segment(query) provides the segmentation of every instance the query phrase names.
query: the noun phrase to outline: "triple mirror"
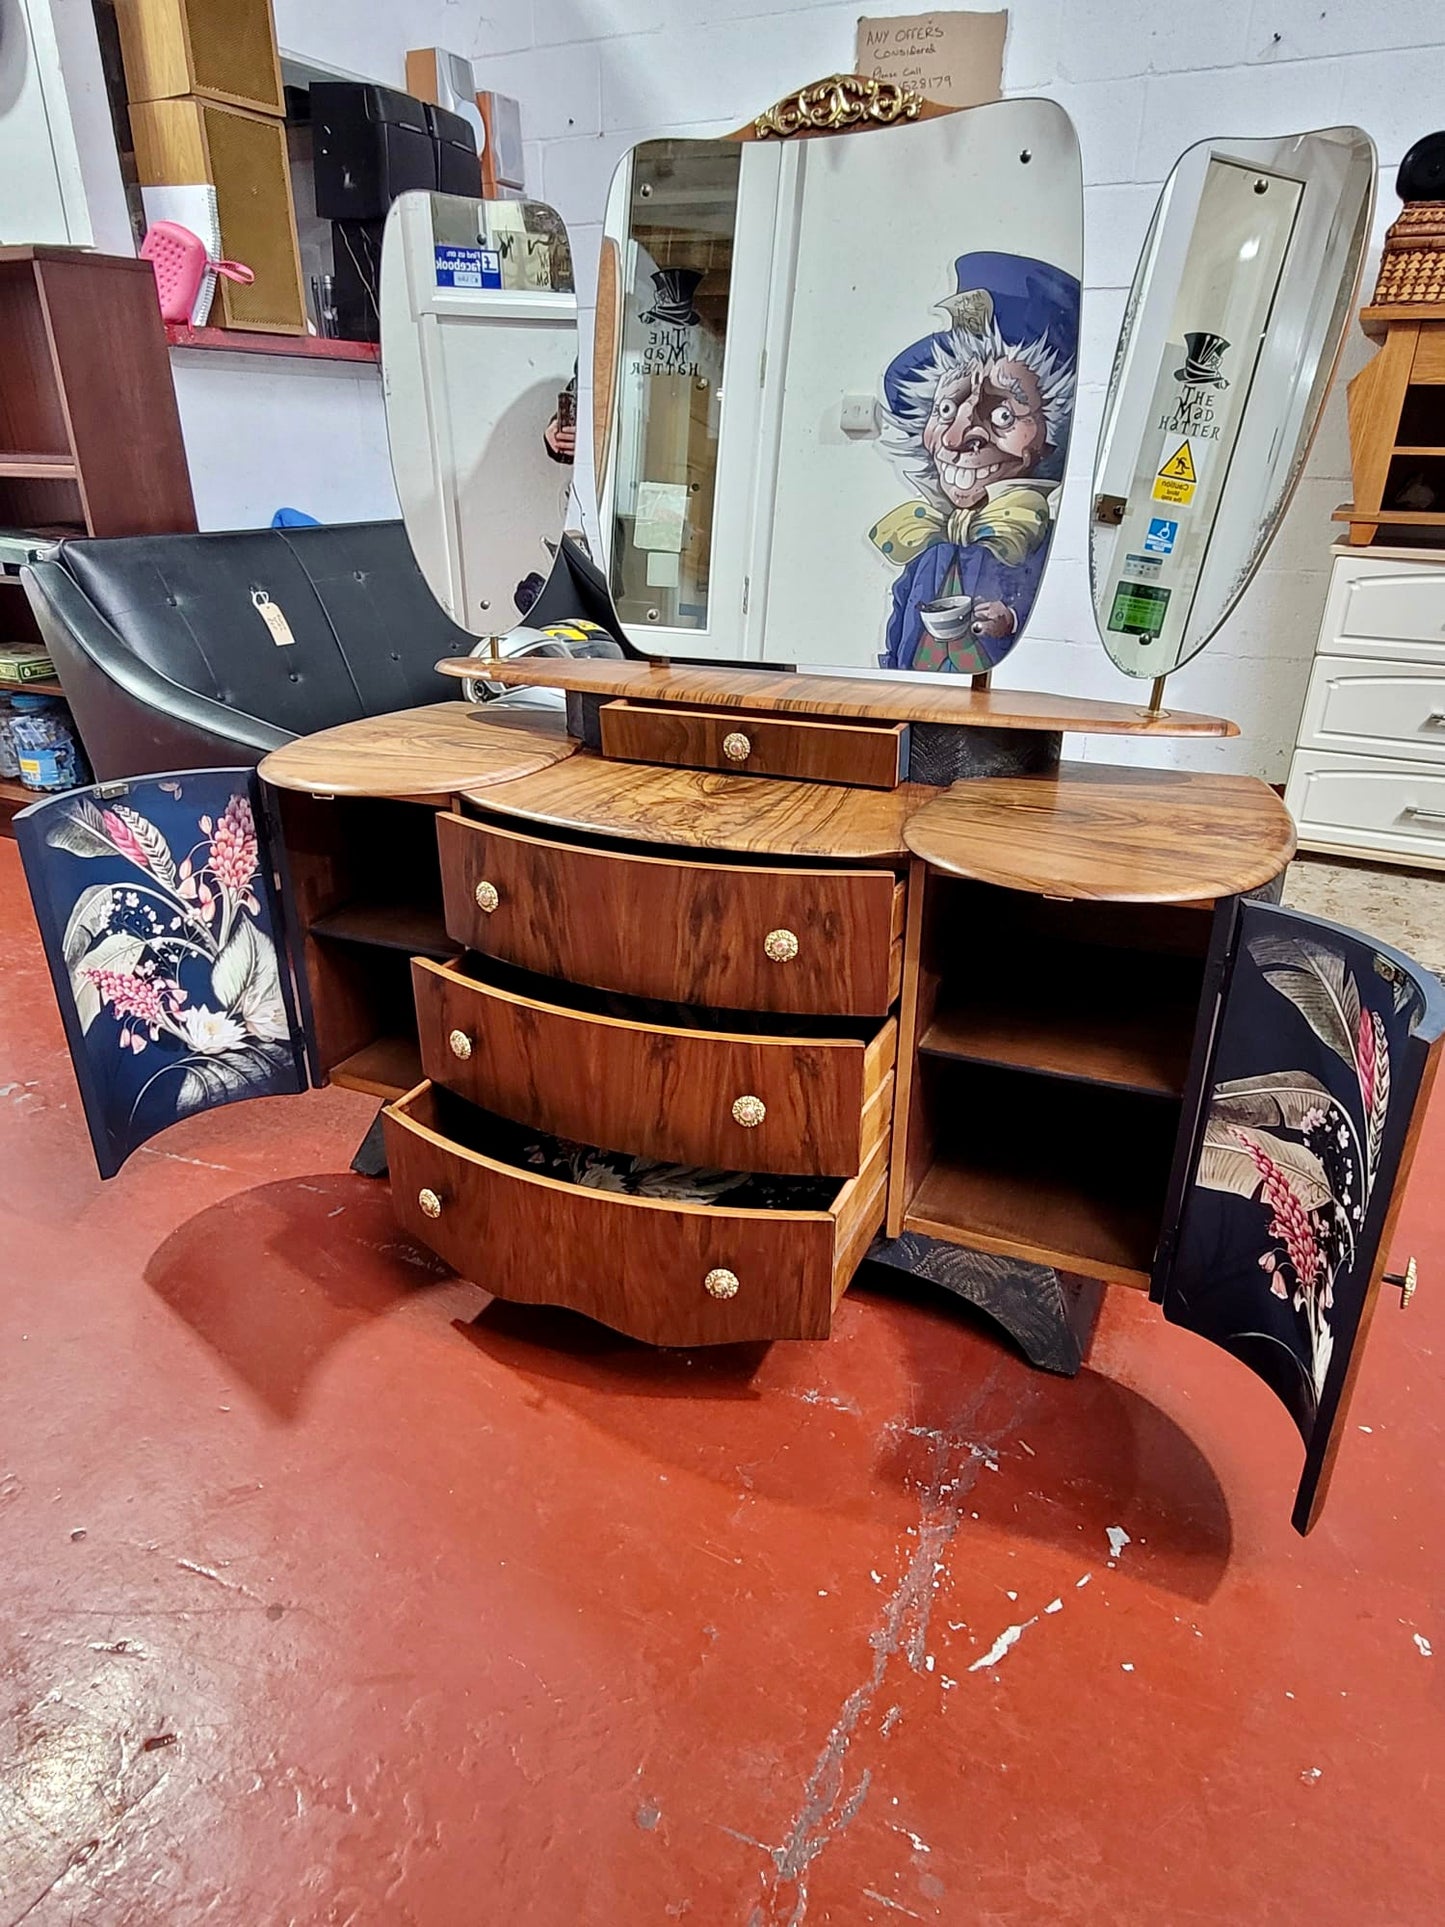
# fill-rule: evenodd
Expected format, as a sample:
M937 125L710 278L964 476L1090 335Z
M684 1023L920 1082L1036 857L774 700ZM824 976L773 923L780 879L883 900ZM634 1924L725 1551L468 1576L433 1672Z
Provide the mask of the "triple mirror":
M1035 613L1060 509L1080 368L1082 188L1077 140L1065 111L1049 101L1004 101L955 113L925 106L912 117L831 137L648 140L622 159L611 184L602 239L593 368L597 546L621 633L647 655L885 674L986 676L1019 649ZM1205 142L1185 153L1168 180L1145 242L1116 353L1093 481L1089 550L1096 627L1117 668L1158 679L1202 649L1237 601L1273 535L1309 449L1353 303L1372 207L1374 149L1357 128L1268 140ZM475 203L417 194L393 207L383 261L383 364L397 487L419 562L439 599L476 636L502 637L526 616L567 519L577 340L570 251L558 216L536 203Z

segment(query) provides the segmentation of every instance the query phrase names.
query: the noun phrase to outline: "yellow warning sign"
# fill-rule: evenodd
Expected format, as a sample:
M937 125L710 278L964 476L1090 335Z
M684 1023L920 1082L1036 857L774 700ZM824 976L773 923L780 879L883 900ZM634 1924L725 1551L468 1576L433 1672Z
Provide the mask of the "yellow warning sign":
M1159 471L1152 490L1154 499L1178 505L1190 503L1198 480L1190 442L1186 438L1164 463Z

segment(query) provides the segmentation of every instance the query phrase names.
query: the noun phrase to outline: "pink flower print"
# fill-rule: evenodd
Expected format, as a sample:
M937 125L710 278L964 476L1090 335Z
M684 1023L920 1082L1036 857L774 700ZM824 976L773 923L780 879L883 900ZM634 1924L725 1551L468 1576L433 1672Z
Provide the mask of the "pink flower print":
M235 898L245 898L258 866L258 844L250 802L244 795L231 798L224 814L213 830L208 856L208 866L223 891ZM202 908L206 907L204 886L202 886Z
M141 869L149 871L153 868L149 857L144 847L121 817L111 811L102 811L102 817L107 831L120 853Z
M88 970L86 974L121 1024L120 1047L138 1053L145 1049L147 1040L156 1042L162 1029L175 1031L173 1011L186 997L178 983L152 976L153 966L147 966L143 972L129 974L95 969Z
M1235 1134L1253 1162L1261 1177L1261 1196L1272 1212L1269 1235L1280 1240L1300 1287L1304 1289L1312 1288L1323 1268L1323 1256L1318 1243L1313 1216L1303 1206L1290 1184L1286 1173L1263 1148L1242 1133Z
M91 969L86 974L99 991L102 1001L110 1007L118 1018L136 1018L149 1025L159 1025L167 1019L163 987L147 976Z

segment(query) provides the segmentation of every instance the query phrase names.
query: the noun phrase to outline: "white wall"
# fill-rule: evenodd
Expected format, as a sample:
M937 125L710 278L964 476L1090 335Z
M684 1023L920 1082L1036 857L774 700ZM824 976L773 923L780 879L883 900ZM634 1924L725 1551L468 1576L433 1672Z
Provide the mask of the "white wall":
M1445 0L1217 0L1193 9L1152 0L1015 0L1010 12L1004 91L1047 94L1067 107L1079 127L1087 186L1083 365L1069 491L1049 576L1026 639L1004 673L1012 682L1124 699L1136 688L1112 669L1094 635L1085 558L1088 480L1105 379L1126 288L1157 190L1178 151L1198 137L1281 133L1353 119L1376 138L1382 163L1378 235L1394 214L1393 168L1410 142L1445 119ZM274 0L280 46L299 59L401 85L406 47L436 43L478 57L480 80L522 99L531 189L557 206L573 229L583 302L588 302L610 169L632 141L664 131L724 132L798 84L852 64L856 15L918 10L921 0L786 0L766 11L761 0L479 0ZM284 502L331 520L395 514L377 377L342 366L178 353L172 358L203 527L255 525ZM1178 758L1249 769L1282 781L1300 707L1329 564L1330 510L1350 493L1342 390L1337 389L1306 476L1268 562L1219 640L1169 683L1172 702L1233 715L1245 728L1239 742L1180 750ZM103 117L91 113L81 137L93 214L106 189ZM1353 333L1344 373L1361 366L1369 350ZM88 10L88 0L54 0L57 14Z
M1205 136L1277 134L1354 120L1375 137L1382 164L1378 236L1396 212L1392 173L1408 144L1445 121L1445 0L1215 0L1196 8L1148 0L1013 0L1006 57L1005 92L1046 94L1066 106L1080 130L1086 186L1084 345L1068 496L1048 578L1026 637L1000 681L1126 700L1139 688L1113 670L1096 638L1087 588L1086 523L1090 468L1112 348L1127 286L1158 188L1179 150ZM663 131L724 132L801 83L852 65L857 14L918 11L922 0L785 0L768 12L758 0L490 0L475 44L485 82L522 98L530 185L568 219L580 265L593 256L610 172L631 142ZM1247 769L1282 782L1298 717L1329 567L1330 511L1350 494L1342 389L1337 389L1301 488L1264 568L1216 643L1168 684L1172 703L1232 715L1244 728L1238 742L1148 751L1153 757ZM1343 373L1363 365L1369 347L1353 332ZM1094 751L1118 761L1119 744L1107 740Z

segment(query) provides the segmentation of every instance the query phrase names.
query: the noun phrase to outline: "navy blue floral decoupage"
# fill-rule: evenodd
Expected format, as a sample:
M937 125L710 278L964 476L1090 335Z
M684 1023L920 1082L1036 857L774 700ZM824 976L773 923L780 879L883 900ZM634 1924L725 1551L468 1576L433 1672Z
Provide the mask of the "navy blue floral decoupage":
M253 774L244 769L185 773L61 796L18 819L26 868L61 1002L102 1175L110 1176L137 1145L189 1113L246 1097L293 1092L307 1088L289 985L278 949L278 912L252 796Z

